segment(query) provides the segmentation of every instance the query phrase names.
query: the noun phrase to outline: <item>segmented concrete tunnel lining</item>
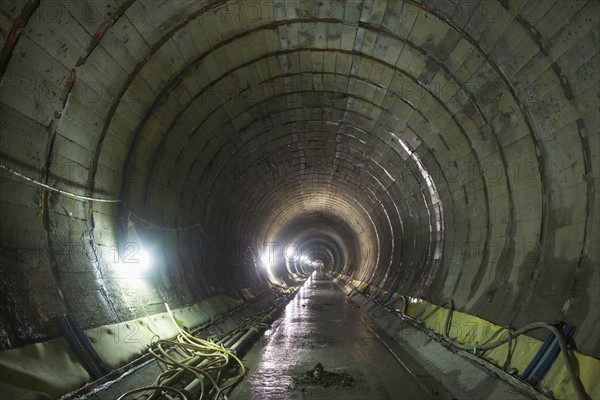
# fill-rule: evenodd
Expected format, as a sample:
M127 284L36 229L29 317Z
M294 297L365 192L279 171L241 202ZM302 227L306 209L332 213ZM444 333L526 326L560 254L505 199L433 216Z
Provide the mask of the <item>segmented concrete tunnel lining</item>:
M126 1L106 2L2 2L1 164L48 185L83 196L122 200L121 204L79 200L44 189L2 170L2 241L0 343L4 350L58 336L54 315L72 313L84 329L162 312L165 301L175 308L270 281L291 283L282 251L290 242L314 259L322 259L328 271L382 288L437 303L451 297L459 310L504 325L520 326L533 321L564 321L577 327L574 342L579 351L599 358L598 194L598 1L513 2L355 1ZM133 228L154 259L151 270L136 278L121 276L115 253L137 250L126 247Z

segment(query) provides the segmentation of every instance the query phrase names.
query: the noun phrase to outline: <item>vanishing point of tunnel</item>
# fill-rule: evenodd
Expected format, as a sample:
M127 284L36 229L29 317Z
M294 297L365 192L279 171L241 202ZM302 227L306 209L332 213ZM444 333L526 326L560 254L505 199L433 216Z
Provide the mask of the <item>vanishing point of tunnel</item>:
M8 399L577 399L600 400L600 157L600 1L588 0L2 0L0 8L0 397Z

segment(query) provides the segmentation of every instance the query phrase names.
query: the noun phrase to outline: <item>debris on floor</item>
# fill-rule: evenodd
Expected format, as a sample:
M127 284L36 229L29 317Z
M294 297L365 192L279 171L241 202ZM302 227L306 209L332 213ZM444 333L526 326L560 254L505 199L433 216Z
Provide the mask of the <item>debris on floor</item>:
M349 374L345 373L328 371L324 369L323 365L319 361L313 369L306 371L305 375L299 378L294 378L294 382L299 385L319 385L323 387L328 387L332 386L339 387L343 387L352 386L355 380L355 378Z

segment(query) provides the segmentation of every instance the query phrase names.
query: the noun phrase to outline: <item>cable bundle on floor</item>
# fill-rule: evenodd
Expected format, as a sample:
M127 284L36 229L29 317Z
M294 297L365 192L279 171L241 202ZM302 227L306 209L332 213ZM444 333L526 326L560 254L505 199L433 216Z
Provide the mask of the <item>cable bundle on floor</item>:
M203 339L194 336L180 327L166 303L165 305L172 321L178 331L177 337L172 340L159 340L153 343L149 351L154 357L163 372L157 378L152 385L131 390L120 396L118 400L131 399L158 400L166 399L170 400L181 399L185 400L226 399L233 389L245 376L246 370L241 360L234 353L249 341L260 329L264 329L269 326L262 321L270 320L276 311L275 307L254 316L233 330Z
M125 393L118 399L142 399L146 400L161 399L181 399L185 400L198 399L226 399L237 383L243 379L246 370L242 362L233 352L260 327L266 326L260 320L266 313L254 317L239 327L231 331L205 339L197 338L181 328L166 305L169 314L179 333L174 340L159 340L153 343L149 351L157 361L163 372L158 376L153 385L138 388Z

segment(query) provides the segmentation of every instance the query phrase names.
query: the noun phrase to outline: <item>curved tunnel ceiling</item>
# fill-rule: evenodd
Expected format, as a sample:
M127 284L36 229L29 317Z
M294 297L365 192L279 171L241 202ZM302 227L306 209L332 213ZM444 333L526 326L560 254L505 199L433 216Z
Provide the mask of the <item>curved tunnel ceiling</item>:
M256 257L247 256L268 244L331 245L322 254L334 263L333 271L379 287L436 301L451 297L460 309L503 325L562 319L577 325L577 344L582 351L599 356L598 321L598 200L595 190L598 174L598 2L473 2L325 1L203 1L30 2L3 8L2 99L2 163L50 185L88 197L122 199L127 205L82 201L50 194L35 203L37 188L14 177L3 181L2 207L40 210L41 217L17 220L22 210L7 218L7 225L29 230L49 256L38 265L53 280L61 297L46 304L29 305L42 319L61 309L84 310L101 303L104 310L92 319L82 315L83 325L94 325L153 309L135 297L125 281L112 279L111 248L129 221L161 257L162 279L148 279L152 296L183 303L267 281L267 271ZM94 287L95 297L78 301L74 278L57 267L66 263L81 271L82 287ZM23 293L9 287L7 297L33 292L44 298L55 291L31 281ZM61 249L75 241L87 256L68 261ZM5 337L24 335L4 327ZM286 272L280 264L274 271L282 279Z

